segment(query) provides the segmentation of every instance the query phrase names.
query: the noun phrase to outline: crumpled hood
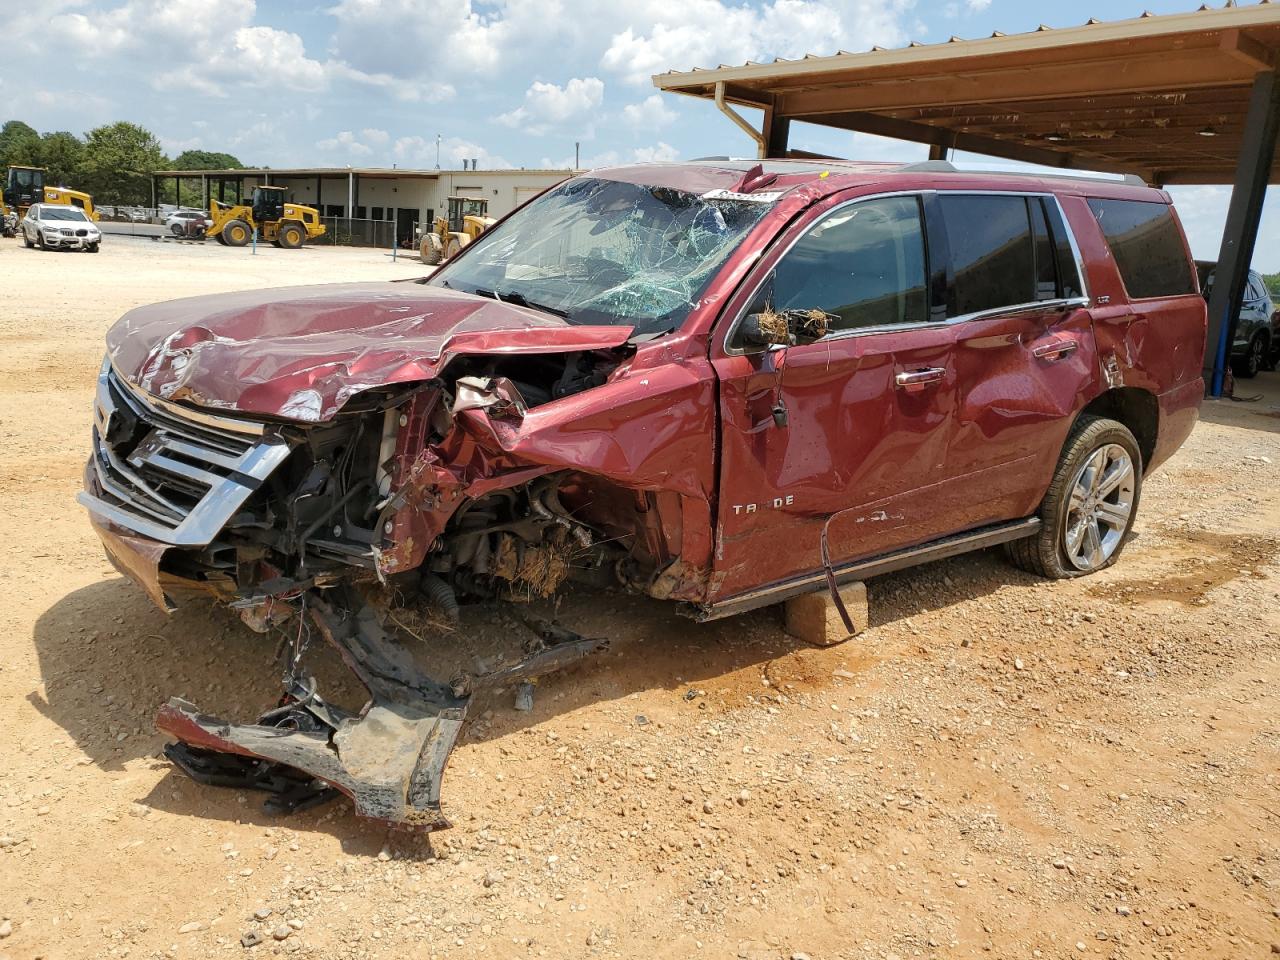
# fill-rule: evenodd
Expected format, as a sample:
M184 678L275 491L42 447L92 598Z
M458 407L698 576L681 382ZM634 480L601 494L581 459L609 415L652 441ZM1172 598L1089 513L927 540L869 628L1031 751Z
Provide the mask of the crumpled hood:
M439 287L399 281L267 289L176 300L137 308L124 315L107 334L107 354L119 375L157 397L225 411L314 422L331 419L352 396L364 390L433 378L451 357L463 354L568 352L622 346L633 331L630 326L575 326L553 315Z

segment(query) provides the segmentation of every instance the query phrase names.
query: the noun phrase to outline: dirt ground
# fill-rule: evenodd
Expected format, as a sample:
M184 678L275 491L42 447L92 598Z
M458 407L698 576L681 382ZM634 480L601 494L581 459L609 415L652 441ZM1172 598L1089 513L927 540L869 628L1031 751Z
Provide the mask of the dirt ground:
M575 594L562 613L581 632L614 640L609 652L540 684L533 713L517 713L505 697L476 712L445 778L444 801L456 827L428 838L406 837L356 822L346 801L283 820L262 813L260 796L195 785L163 759L151 716L168 695L183 695L213 712L249 720L278 693L272 647L224 612L194 606L167 618L110 568L74 499L88 445L92 390L105 329L128 307L165 298L269 285L416 275L422 267L375 250L246 251L110 238L99 255L36 253L0 240L0 279L8 294L0 322L0 583L0 959L291 955L320 958L543 957L748 958L1153 957L1246 958L1280 951L1280 374L1240 385L1256 403L1208 402L1192 439L1146 486L1135 540L1117 567L1087 580L1048 584L1012 569L994 550L871 581L872 629L848 645L818 651L788 639L772 611L700 627L657 602Z

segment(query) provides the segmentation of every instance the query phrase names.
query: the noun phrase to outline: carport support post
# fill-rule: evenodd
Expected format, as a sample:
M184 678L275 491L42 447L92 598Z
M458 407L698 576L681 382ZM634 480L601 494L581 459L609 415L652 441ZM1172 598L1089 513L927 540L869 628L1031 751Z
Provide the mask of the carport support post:
M1266 188L1274 162L1277 132L1280 127L1280 84L1274 70L1257 73L1252 89L1238 164L1208 306L1208 331L1206 349L1206 370L1209 396L1222 397L1226 371L1256 240Z
M773 108L767 108L764 112L762 132L765 142L765 158L786 158L789 148L790 118L778 116Z

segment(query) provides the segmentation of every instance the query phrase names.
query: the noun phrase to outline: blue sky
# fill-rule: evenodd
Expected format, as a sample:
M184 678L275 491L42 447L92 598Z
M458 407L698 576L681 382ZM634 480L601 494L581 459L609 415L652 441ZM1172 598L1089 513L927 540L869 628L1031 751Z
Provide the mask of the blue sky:
M752 143L708 103L656 93L649 75L673 69L923 42L1075 25L1092 16L1108 19L1195 9L1199 0L1114 0L1091 7L1057 0L616 0L604 3L587 0L315 0L43 0L21 18L5 18L12 65L58 63L60 70L5 70L0 77L0 97L8 112L43 131L66 129L79 133L110 120L127 119L152 129L172 156L189 147L229 151L251 165L435 166L437 133L444 167L475 157L485 166L566 166L578 141L584 165L750 153ZM1215 257L1228 190L1204 186L1174 191L1197 256ZM793 133L794 146L866 159L919 159L926 148L804 126ZM1280 271L1280 205L1269 195L1255 266Z

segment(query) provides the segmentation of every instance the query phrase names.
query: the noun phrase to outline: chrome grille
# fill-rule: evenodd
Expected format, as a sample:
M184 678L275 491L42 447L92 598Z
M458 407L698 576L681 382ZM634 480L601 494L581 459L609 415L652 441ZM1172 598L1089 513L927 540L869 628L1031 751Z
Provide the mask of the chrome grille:
M264 424L188 410L143 394L126 383L105 363L98 380L93 431L93 464L101 495L82 492L77 499L101 518L158 541L181 546L202 546L211 542L255 490L288 457L289 445L267 434Z

